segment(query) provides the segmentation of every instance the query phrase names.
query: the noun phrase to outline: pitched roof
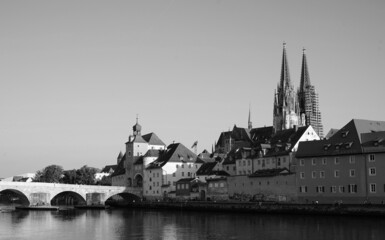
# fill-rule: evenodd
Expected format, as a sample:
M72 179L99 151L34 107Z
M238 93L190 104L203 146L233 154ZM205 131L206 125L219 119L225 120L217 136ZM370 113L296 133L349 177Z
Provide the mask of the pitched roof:
M214 168L217 164L217 162L213 161L215 162L209 162L202 164L202 166L197 170L196 174L197 176L206 175L211 175L212 172Z
M158 157L161 151L162 151L164 150L159 150L151 149L149 150L148 150L144 156L145 157Z
M270 141L271 149L267 152L266 156L276 156L286 154L292 150L292 149L299 140L310 126L305 126L303 127L287 129L281 131L277 131L272 137Z
M110 171L111 168L114 172L115 171L118 165L106 165L101 171L101 173L109 173Z
M161 145L166 146L166 145L156 134L152 132L153 133L149 133L142 136L143 139L151 145Z
M382 132L366 133L361 134L363 152L369 153L380 152L385 152L385 131L380 131Z
M283 175L290 174L288 169L286 168L277 168L275 169L268 169L258 170L253 173L254 174L249 175L249 177L268 177L272 176Z
M354 119L349 122L332 136L326 140L303 142L300 143L297 152L296 157L326 156L335 155L355 154L359 154L363 152L362 145L362 136L364 136L363 139L367 139L365 133L373 133L378 132L385 131L385 122L381 121L362 120Z
M178 143L174 143L169 145L165 151L160 152L160 153L159 157L148 166L147 169L159 168L163 167L166 163L171 162L185 163L188 162L193 163L197 162L197 155L195 154L183 145L184 144Z
M192 181L196 179L194 178L181 178L183 179L179 179L176 183L187 183Z
M126 154L124 154L121 160L117 166L115 170L111 175L111 177L112 177L120 175L124 175L126 171L125 172L124 163L126 160Z
M273 125L268 127L254 128L250 130L250 136L254 144L258 144L265 143L270 140L274 133L274 129Z

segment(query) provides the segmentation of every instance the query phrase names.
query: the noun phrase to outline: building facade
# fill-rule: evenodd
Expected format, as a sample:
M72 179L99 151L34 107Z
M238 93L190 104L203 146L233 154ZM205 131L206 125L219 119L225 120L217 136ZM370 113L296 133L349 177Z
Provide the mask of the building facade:
M298 197L299 201L304 203L317 201L320 203L333 203L337 202L350 203L362 203L366 202L381 203L385 200L385 145L384 141L385 137L385 122L377 121L353 119L327 140L304 142L300 143L296 156L299 162L297 168Z

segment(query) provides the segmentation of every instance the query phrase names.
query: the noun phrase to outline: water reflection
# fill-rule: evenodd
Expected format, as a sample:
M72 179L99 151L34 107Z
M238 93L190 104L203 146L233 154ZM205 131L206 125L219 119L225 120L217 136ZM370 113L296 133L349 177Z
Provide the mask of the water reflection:
M283 215L235 214L212 212L157 211L147 210L114 209L109 211L101 210L82 210L43 212L14 211L10 213L0 213L0 239L33 239L48 238L61 240L66 239L177 239L293 239L353 239L383 239L385 231L381 226L385 224L385 220L381 218L371 218L319 216Z

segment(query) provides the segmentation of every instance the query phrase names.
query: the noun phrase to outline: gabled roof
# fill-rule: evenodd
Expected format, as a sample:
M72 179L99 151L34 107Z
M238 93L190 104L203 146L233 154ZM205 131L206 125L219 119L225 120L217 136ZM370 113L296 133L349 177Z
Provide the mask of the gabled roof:
M151 149L149 150L148 150L144 156L145 157L159 157L160 151L164 151L163 150L159 150Z
M223 165L235 164L236 160L237 159L238 159L242 158L242 154L240 150L240 148L233 148L227 155L224 161L223 160Z
M142 136L144 140L150 144L151 145L159 145L166 146L166 145L156 134L152 132L152 133L147 134Z
M267 152L266 156L272 156L281 155L289 153L310 126L305 126L303 127L287 129L281 131L277 131L272 137L270 141L271 149Z
M180 143L174 143L169 145L165 151L160 152L160 153L159 157L148 166L147 169L159 168L163 167L166 163L170 162L185 163L189 162L192 163L196 163L197 161L197 155L195 154L187 148L182 144Z
M183 179L179 179L176 183L188 183L196 179L194 178L181 178Z
M332 128L332 130L331 128L325 137L325 139L329 139L331 137L337 132L338 132L339 129L336 129Z
M259 144L268 142L273 135L274 133L274 129L273 125L268 127L254 128L250 130L250 136L254 144Z
M101 171L101 173L109 173L111 169L114 171L115 171L118 165L106 165ZM123 157L122 155L121 157Z
M125 172L124 163L126 160L126 154L124 154L121 160L117 166L115 170L111 175L111 177L112 177L120 175L124 175L126 171Z
M385 122L381 121L361 120L357 119L353 119L328 139L326 140L317 141L301 142L297 151L296 157L326 156L335 155L355 154L359 154L363 152L362 145L361 147L362 141L361 137L364 136L363 139L368 139L366 133L373 133L378 132L385 131Z
M380 131L382 132L366 133L361 134L363 152L368 153L381 152L385 152L385 131Z
M217 162L213 161L215 162L209 162L205 163L197 170L196 174L197 176L206 175L211 175L211 174L213 170L217 164Z

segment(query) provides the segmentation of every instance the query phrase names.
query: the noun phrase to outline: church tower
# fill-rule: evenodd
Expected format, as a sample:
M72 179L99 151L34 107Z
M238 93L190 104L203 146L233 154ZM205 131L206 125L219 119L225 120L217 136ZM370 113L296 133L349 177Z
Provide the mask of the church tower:
M318 95L315 90L315 86L311 85L310 78L308 70L307 59L305 49L303 49L302 64L300 84L300 87L298 91L298 97L300 117L300 125L305 126L311 125L317 134L322 138L323 136L323 126L321 120L321 114L319 110Z
M273 121L274 130L278 131L286 129L290 129L299 124L299 110L298 103L296 100L296 94L293 86L291 82L290 77L287 59L286 52L286 42L283 45L283 53L281 71L280 81L275 92L274 100Z

